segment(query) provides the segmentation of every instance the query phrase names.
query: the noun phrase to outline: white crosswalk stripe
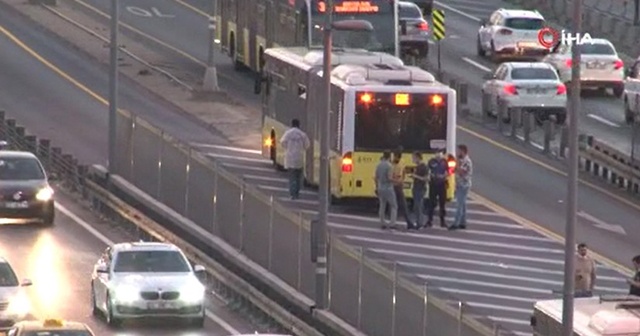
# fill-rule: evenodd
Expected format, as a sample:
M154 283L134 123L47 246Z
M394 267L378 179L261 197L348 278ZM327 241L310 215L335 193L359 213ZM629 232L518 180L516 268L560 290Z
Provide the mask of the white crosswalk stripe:
M518 335L531 335L529 320L534 301L559 297L553 292L562 289L563 275L563 247L558 243L523 226L501 213L497 213L475 200L468 202L468 226L466 230L448 231L436 227L419 231L389 230L380 230L375 207L333 207L329 217L331 230L348 243L363 248L369 256L390 267L397 265L408 278L427 283L429 288L459 299L466 303L475 314L482 315ZM299 200L291 200L288 195L288 180L285 172L278 172L273 168L273 164L261 156L258 151L200 145L209 157L282 203L311 218L317 215L318 198L316 190L304 189ZM595 293L610 294L627 293L627 288L624 276L602 265L597 265L598 278ZM447 206L447 220L450 224L455 214L455 203ZM453 1L459 5L466 1Z

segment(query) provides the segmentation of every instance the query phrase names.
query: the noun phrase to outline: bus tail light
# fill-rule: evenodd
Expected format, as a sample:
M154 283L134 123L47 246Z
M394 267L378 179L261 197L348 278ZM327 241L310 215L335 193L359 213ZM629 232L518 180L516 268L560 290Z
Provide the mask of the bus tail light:
M447 162L448 166L449 174L454 174L457 163L456 159L451 155L448 156Z
M273 139L270 137L268 137L264 142L264 146L270 148L273 146Z
M440 95L436 94L429 97L429 103L434 106L441 106L444 102L444 98Z
M341 168L342 172L347 173L351 173L353 170L353 164L352 157L350 153L346 153L348 154L345 154L342 160Z
M371 94L367 93L362 93L364 94L361 94L359 99L361 103L369 104L370 103L373 101L373 97Z

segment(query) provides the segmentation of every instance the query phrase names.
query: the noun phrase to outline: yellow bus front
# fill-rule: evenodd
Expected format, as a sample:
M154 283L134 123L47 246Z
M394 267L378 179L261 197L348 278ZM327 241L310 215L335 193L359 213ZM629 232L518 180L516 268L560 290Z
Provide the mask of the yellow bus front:
M333 176L341 188L333 195L342 198L375 198L375 171L384 151L396 152L400 149L402 153L401 162L405 170L406 176L404 187L406 197L411 198L412 174L416 164L411 157L414 152L421 153L426 164L438 149L444 149L447 155L450 174L448 183L447 198L452 200L455 187L453 173L455 166L454 152L455 148L455 93L449 88L444 88L442 93L370 92L356 92L355 97L355 113L346 113L345 118L354 117L345 123L342 157L336 157L333 165L339 173ZM352 132L347 125L353 125Z

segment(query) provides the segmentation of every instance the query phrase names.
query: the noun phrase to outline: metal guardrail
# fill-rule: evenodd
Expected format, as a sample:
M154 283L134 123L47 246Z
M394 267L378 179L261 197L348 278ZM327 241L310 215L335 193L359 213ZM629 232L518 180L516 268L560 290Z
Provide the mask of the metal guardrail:
M640 161L636 160L591 136L585 136L582 142L580 156L582 168L587 172L606 181L616 187L627 191L635 195L640 194Z

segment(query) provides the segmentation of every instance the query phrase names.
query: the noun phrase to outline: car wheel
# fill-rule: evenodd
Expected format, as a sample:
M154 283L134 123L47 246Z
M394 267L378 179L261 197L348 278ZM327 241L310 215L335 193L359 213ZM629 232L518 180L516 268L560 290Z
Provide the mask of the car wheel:
M485 57L486 56L486 52L482 46L481 41L479 35L477 38L477 55L481 57Z
M46 226L51 226L54 224L55 218L55 210L52 209L44 215L42 219L42 223ZM52 208L54 208L53 205Z
M122 322L122 319L114 317L112 303L109 295L107 295L106 300L107 309L107 313L105 315L107 324L112 327L116 328L121 326Z
M620 98L621 98L624 93L624 87L622 86L617 86L613 88L613 93L615 97Z
M92 281L91 286L91 296L92 314L93 316L97 316L101 314L101 313L98 307L97 306L97 302L96 300L95 289Z
M491 58L492 62L497 63L499 63L500 59L498 54L497 54L493 40L491 42Z

